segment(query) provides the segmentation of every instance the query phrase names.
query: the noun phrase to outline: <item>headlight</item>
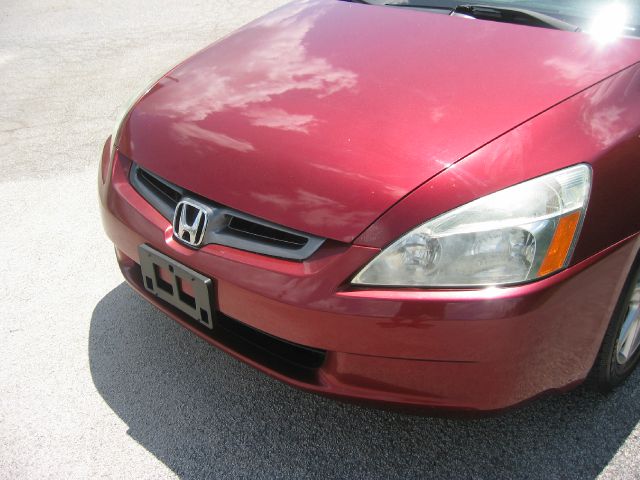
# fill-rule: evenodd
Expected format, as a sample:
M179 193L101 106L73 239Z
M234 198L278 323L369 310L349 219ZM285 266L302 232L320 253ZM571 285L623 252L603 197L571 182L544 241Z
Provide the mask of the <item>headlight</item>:
M111 138L110 160L113 162L116 150L119 145L122 132L122 128L129 114L138 101L152 89L156 84L161 79L165 76L165 72L163 74L155 78L142 90L125 104L118 116Z
M465 287L515 284L546 276L566 266L570 259L584 216L591 187L591 170L589 166L581 164L528 181L484 197L435 218L409 232L384 250L351 280L354 285L437 287Z

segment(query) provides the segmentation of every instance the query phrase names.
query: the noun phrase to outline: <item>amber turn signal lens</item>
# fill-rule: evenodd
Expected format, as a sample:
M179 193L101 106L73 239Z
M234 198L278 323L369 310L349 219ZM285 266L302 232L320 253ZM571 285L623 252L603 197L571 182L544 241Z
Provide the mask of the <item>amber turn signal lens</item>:
M543 276L550 274L563 267L566 260L574 238L582 213L578 211L561 218L557 227L547 254L539 270L538 275Z

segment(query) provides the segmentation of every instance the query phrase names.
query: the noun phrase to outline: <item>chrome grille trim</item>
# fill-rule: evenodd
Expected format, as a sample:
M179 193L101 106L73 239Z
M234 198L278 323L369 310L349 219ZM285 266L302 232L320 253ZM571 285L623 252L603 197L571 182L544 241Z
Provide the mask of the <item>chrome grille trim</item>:
M162 178L132 162L129 178L133 188L164 217L172 223L177 204L181 201L192 200L206 207L209 219L202 244L218 244L269 256L300 261L307 259L320 248L325 239L284 227L223 206L197 195Z

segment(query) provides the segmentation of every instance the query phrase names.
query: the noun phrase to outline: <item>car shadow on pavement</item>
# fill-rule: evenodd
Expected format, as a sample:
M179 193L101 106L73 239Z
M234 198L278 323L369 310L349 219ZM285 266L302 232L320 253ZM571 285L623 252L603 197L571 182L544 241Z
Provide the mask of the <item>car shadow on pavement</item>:
M103 399L129 427L128 434L178 475L185 478L471 478L502 477L519 478L595 478L607 464L640 420L640 375L636 374L625 386L607 397L579 389L569 394L548 397L500 416L473 420L423 418L351 406L292 389L219 352L155 309L123 283L105 296L95 308L91 319L89 354L92 378Z

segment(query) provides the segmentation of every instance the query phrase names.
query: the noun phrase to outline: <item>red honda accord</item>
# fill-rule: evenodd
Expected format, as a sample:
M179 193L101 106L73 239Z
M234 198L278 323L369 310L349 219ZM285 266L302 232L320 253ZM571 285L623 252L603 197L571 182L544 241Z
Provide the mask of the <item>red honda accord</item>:
M494 411L518 404L545 392L569 389L588 379L601 390L610 389L630 376L640 357L640 66L640 6L600 0L506 0L460 5L448 0L347 1L298 0L250 24L186 60L151 85L129 106L103 150L99 183L103 222L126 280L150 302L209 343L287 384L339 399L413 409Z

